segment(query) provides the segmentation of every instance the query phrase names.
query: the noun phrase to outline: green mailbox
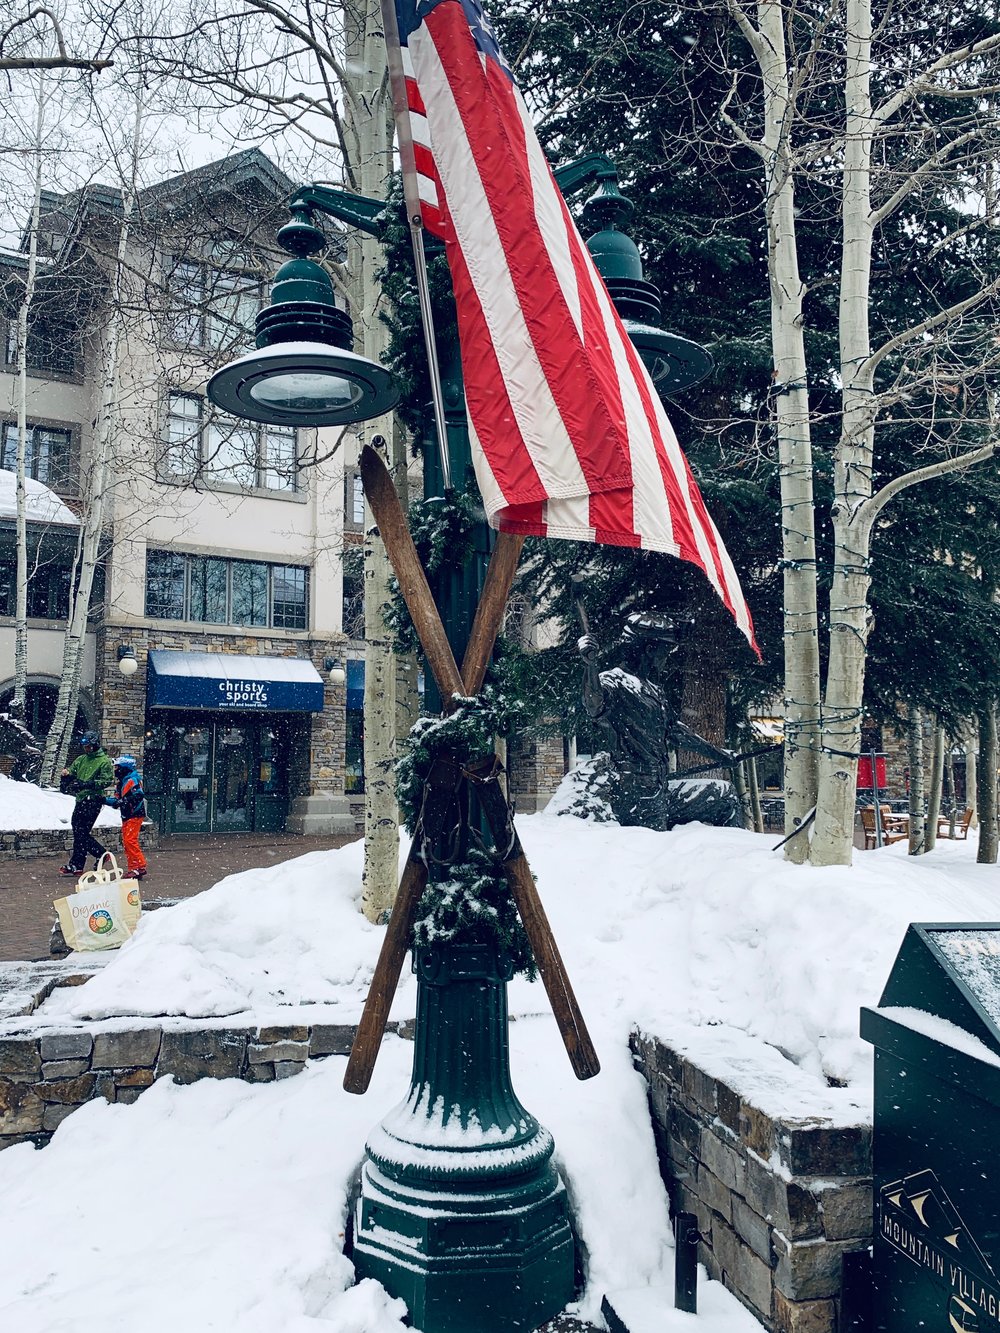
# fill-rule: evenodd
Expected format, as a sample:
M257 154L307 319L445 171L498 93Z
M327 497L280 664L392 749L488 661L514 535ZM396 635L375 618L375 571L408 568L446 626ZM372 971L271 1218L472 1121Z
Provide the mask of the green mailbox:
M860 1034L875 1047L873 1154L874 1216L872 1333L1000 1333L1000 923L910 925L877 1009L862 1009Z

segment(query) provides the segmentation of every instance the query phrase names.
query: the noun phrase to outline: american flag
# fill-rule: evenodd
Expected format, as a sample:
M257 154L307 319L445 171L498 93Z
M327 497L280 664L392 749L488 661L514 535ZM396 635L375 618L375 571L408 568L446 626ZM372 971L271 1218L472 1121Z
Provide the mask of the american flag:
M503 531L656 550L693 562L703 571L755 650L752 621L736 574L647 372L613 305L562 198L489 19L476 0L395 0L409 123L399 131L411 139L423 224L445 242L456 301L469 428L476 475L491 525Z

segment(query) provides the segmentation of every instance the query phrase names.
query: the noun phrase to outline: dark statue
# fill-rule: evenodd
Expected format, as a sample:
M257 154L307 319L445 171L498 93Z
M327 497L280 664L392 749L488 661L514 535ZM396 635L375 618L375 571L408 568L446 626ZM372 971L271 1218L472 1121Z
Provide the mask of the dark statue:
M699 754L725 768L733 767L734 755L718 748L687 727L677 715L664 685L675 669L668 664L678 648L676 629L671 617L655 613L634 613L628 617L622 637L624 664L601 672L597 668L597 640L586 632L577 644L584 663L583 698L588 714L608 736L609 763L608 801L619 824L665 830L681 823L698 821L719 826L743 827L739 800L731 782L715 778L699 780L670 772L670 751L680 748Z

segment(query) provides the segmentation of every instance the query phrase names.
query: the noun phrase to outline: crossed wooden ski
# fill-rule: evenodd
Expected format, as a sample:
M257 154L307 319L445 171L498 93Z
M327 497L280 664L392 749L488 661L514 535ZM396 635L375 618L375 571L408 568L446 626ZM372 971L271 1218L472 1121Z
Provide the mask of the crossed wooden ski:
M364 489L446 711L453 709L455 695L473 696L479 693L497 635L524 539L501 532L494 547L460 675L388 469L374 448L365 446L360 463ZM485 780L477 784L477 794L495 843L575 1075L582 1080L598 1074L600 1065L534 883L534 879L515 830L507 801L497 782ZM420 856L421 836L416 829L344 1077L344 1089L358 1095L368 1088L404 960L416 910L427 883L427 868Z

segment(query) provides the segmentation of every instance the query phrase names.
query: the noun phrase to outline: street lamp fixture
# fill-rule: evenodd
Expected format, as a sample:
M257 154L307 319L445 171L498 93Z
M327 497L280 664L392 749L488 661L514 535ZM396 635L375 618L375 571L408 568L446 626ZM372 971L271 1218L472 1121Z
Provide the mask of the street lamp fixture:
M134 649L130 644L119 644L117 651L118 669L122 676L128 678L136 673L138 669L138 663Z
M657 288L645 279L640 254L634 242L620 229L635 210L632 201L620 193L614 166L610 162L596 171L599 183L597 191L588 199L583 209L583 222L600 228L586 242L627 332L661 397L692 387L707 377L714 367L711 355L697 343L666 331L657 325L661 315L661 295Z
M277 272L269 305L260 311L256 323L256 348L213 374L206 388L209 399L218 407L236 417L272 425L299 426L347 425L382 415L396 404L399 394L389 370L351 350L353 335L350 317L336 306L331 278L310 255L326 247L324 232L313 224L311 209L305 205L292 205L292 220L277 232L278 244L293 256Z
M324 659L324 669L328 674L328 678L331 684L337 686L343 685L346 679L346 672L341 660L333 656L329 656Z

